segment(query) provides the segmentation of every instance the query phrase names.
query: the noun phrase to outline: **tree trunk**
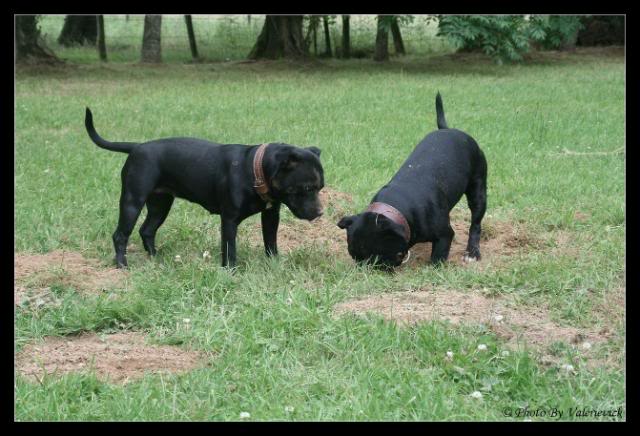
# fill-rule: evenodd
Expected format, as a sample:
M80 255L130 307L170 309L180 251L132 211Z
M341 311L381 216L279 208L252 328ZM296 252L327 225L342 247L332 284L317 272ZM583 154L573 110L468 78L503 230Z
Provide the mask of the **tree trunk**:
M23 62L30 58L42 61L48 61L61 62L56 56L42 44L40 30L37 24L37 15L15 15L15 62Z
M343 58L347 59L350 58L350 15L342 15L342 48Z
M290 58L303 57L306 53L303 36L303 15L289 16L283 16L267 15L264 24L263 28L253 48L248 56L251 59L276 59L281 57Z
M106 62L107 60L107 56L105 36L104 27L104 15L97 15L98 41L98 48L100 60Z
M395 16L391 22L391 30L395 49L395 53L399 55L405 55L405 50L400 30L397 18Z
M142 53L142 62L159 63L162 61L161 56L161 33L162 15L145 15L143 36Z
M383 21L385 18L381 16L378 16L377 21L377 30L375 51L374 58L375 61L388 61L389 57L388 44L388 29Z
M323 16L324 38L325 36L325 49L324 56L328 57L332 57L332 53L330 36L329 27L328 17L327 16Z
M79 45L83 45L87 43L92 45L96 45L98 28L96 15L67 15L61 32L57 40L59 44L66 47L78 44Z
M193 59L196 60L199 58L193 26L192 19L191 15L185 15L185 19L187 28L188 35L190 47Z

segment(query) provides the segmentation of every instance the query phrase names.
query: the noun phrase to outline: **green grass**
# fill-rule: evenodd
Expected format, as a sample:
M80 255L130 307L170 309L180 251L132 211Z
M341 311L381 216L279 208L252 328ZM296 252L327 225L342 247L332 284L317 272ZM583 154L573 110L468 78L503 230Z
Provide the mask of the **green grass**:
M504 408L624 408L624 326L618 326L613 339L601 350L619 364L591 367L579 357L575 376L541 364L534 353L519 351L503 357L504 342L486 330L432 323L403 328L376 317L332 317L333 305L358 296L422 287L444 290L486 288L490 293L515 295L524 307L548 304L555 322L584 326L599 325L597 304L624 283L624 158L620 155L566 155L563 149L579 152L612 151L624 146L624 59L621 55L583 51L573 55L538 55L524 65L499 67L478 56L406 57L382 66L368 60L303 63L274 62L251 64L221 63L146 67L131 63L75 64L60 68L17 69L15 127L15 252L45 252L59 248L80 250L109 264L113 257L111 236L116 224L123 155L100 150L87 138L83 123L85 105L91 107L98 132L109 140L143 141L166 136L196 136L219 142L256 144L270 140L321 148L327 186L353 194L352 212L362 211L372 196L391 177L423 136L435 128L434 98L437 90L442 92L448 123L476 137L489 160L488 212L492 218L517 222L541 236L566 232L578 256L552 255L545 249L515 255L504 267L476 271L451 265L436 270L430 266L388 275L328 257L321 249L304 249L270 261L245 238L255 216L240 226L238 270L232 274L218 266L219 218L186 201L177 201L158 235L159 257L151 262L140 253L130 256L130 288L115 299L61 291L61 306L34 313L18 310L15 319L16 349L37 338L88 331L143 330L160 343L176 344L213 353L208 367L179 376L150 376L124 386L103 383L90 374L69 375L34 384L18 375L15 385L15 418L23 420L237 420L241 411L249 411L252 420L504 420ZM188 332L175 327L182 318L190 318L193 326ZM212 252L214 261L205 264L200 257L204 249ZM573 219L576 210L589 215L583 222ZM475 352L479 342L488 344L488 353ZM480 390L485 397L478 402L468 394ZM445 360L447 350L455 351L454 362ZM141 246L136 228L130 241ZM558 351L567 362L572 350ZM285 210L283 220L295 219ZM184 263L172 262L179 253Z

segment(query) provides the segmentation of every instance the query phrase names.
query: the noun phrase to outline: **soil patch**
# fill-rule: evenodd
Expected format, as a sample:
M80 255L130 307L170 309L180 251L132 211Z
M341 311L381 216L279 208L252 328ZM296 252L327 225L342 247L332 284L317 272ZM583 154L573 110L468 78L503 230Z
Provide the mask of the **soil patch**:
M313 222L295 219L287 222L281 222L278 231L278 247L281 252L286 253L296 249L318 247L332 255L347 261L351 259L347 251L346 232L337 227L336 223L343 216L351 213L353 201L351 195L329 188L324 188L320 193L321 201L325 208L325 214ZM466 263L463 259L468 239L469 221L468 211L454 209L451 214L451 221L455 234L450 250L449 261L460 266L476 265L477 268L483 268L487 265L499 263L501 258L511 256L522 251L540 249L543 245L543 240L533 234L520 224L515 224L486 217L483 221L480 247L483 258L480 262ZM432 242L415 244L411 249L411 255L404 267L414 268L423 267L430 263ZM259 247L263 246L260 222L254 224L254 229L247 234L250 244ZM567 243L566 238L558 241L558 243Z
M203 356L199 353L185 350L175 346L146 344L144 335L134 332L125 332L101 337L95 334L85 334L75 337L48 337L40 342L26 345L16 356L15 361L16 371L29 378L39 381L45 375L59 374L60 375L72 372L94 370L98 378L118 383L125 383L136 378L142 377L145 373L157 373L161 372L176 373L185 372L203 365Z
M114 268L105 268L99 261L85 258L79 253L71 251L56 250L45 254L34 254L16 253L14 257L14 301L17 306L34 301L41 302L51 298L51 286L57 286L70 287L82 292L99 292L106 289L121 288L125 286L127 275L125 271Z
M372 296L362 299L344 302L336 306L335 311L337 315L352 313L360 315L371 312L381 315L386 319L396 322L402 326L431 321L448 321L454 325L484 325L512 346L516 346L520 340L535 348L541 349L555 342L563 342L577 345L586 341L592 344L608 339L611 334L609 329L596 330L582 329L558 324L550 319L549 310L542 306L519 306L509 297L488 297L477 291L463 292L451 290L423 291L393 293Z

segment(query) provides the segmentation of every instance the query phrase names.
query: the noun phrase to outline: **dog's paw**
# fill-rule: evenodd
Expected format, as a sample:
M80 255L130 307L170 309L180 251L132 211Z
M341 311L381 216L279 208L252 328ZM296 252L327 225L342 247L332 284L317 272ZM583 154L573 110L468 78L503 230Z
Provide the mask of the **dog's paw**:
M466 263L478 262L479 258L465 253L463 257L463 261Z

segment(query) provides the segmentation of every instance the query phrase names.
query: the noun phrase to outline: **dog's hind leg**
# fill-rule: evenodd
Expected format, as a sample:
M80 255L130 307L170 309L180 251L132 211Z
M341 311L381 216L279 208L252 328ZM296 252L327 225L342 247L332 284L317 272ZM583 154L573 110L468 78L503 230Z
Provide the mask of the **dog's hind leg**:
M481 232L481 222L485 214L487 202L486 187L486 176L474 180L470 185L466 193L467 200L471 213L471 223L469 232L467 248L463 258L465 262L480 260L481 257L479 245Z
M119 220L116 230L113 235L113 241L116 254L115 262L118 268L127 267L126 250L128 240L143 207L157 180L157 175L152 171L141 167L130 155L129 159L125 163L121 175L122 185L119 208Z
M147 214L146 218L139 231L145 249L150 256L155 256L156 252L155 243L155 238L157 230L163 223L168 215L174 200L173 195L166 193L152 193L146 198Z
M123 186L120 202L120 209L118 225L113 235L113 241L116 254L115 262L118 268L127 267L126 250L127 242L143 206L146 199L134 195Z

